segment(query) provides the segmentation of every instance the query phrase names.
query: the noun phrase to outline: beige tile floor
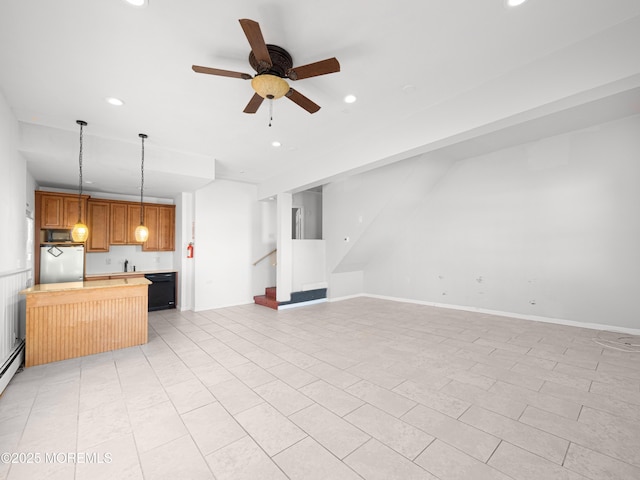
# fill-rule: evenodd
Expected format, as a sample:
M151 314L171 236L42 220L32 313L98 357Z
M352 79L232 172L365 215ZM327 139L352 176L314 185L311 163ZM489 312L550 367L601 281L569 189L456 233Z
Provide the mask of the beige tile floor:
M0 399L0 452L7 452L0 463L0 479L214 479L222 480L313 479L570 480L640 480L640 353L627 353L598 346L592 338L616 335L584 329L366 298L361 298L277 312L253 305L200 312L167 311L151 313L148 345L26 369L14 378Z

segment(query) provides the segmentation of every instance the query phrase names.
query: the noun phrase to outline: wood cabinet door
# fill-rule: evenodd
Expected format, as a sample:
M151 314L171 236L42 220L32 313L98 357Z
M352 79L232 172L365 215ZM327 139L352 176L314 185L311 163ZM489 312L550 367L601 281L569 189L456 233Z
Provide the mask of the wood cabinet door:
M127 235L127 244L140 244L143 242L137 242L135 238L135 232L136 228L140 225L141 217L141 208L140 204L131 204L131 203L127 205L128 214Z
M64 228L64 212L63 197L50 195L40 195L40 228L45 229L60 228Z
M88 220L89 236L87 240L86 247L86 252L108 252L110 243L110 222L111 204L108 202L94 201L88 201Z
M74 197L63 197L63 228L71 229L77 223L79 219L84 223L87 224L88 220L87 209L87 201L84 197L81 201L80 206L81 211L79 212L78 196Z
M148 205L144 205L144 213L145 225L149 230L149 239L143 244L142 249L144 251L159 251L159 235L158 228L159 206L155 205Z
M159 236L158 249L161 251L175 251L175 206L159 206L158 221L158 238Z
M127 244L128 236L127 238L128 220L128 203L114 203L116 202L110 204L110 244L115 245L122 245Z

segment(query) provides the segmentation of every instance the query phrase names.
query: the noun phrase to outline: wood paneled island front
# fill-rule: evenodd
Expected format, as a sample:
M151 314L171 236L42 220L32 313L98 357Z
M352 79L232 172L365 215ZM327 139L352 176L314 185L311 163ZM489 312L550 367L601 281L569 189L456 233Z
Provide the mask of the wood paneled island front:
M148 286L151 282L144 278L123 278L119 279L36 285L20 292L26 296L26 351L25 366L28 367L147 343L148 297Z

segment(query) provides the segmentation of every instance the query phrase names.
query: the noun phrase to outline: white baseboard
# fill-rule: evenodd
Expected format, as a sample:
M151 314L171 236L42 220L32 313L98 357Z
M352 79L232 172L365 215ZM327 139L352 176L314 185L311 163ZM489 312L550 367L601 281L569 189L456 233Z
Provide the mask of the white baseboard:
M520 319L524 320L556 324L596 330L606 331L636 335L640 335L640 329L631 328L612 325L591 323L583 322L539 316L492 310L487 309L470 307L408 299L400 297L395 297L364 293L354 295L335 298L330 299L330 301L339 301L362 297L367 297L404 303L408 303L448 309L467 311Z
M347 300L356 298L365 297L369 296L370 295L362 294L353 294L355 295L350 295L338 297L328 298L326 299L330 302L335 302Z

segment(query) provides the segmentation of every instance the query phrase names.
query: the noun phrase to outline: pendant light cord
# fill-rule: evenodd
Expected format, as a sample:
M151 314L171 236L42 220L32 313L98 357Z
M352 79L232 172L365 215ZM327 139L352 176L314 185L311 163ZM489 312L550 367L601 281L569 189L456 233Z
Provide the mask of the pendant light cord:
M141 176L140 199L141 208L140 212L140 225L144 225L143 199L144 183L144 142L146 137L147 139L147 134L139 134L139 136L142 140L141 145L142 143L141 150Z
M83 127L87 125L87 123L79 119L76 123L80 125L80 133L79 164L79 184L78 191L79 189L78 200L78 224L82 223L81 222L81 213L83 186Z

